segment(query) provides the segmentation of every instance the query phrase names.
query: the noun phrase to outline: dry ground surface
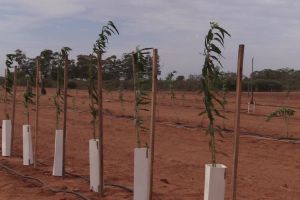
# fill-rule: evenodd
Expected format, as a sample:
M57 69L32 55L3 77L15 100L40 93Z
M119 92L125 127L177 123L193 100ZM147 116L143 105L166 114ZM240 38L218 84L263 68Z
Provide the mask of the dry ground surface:
M300 200L300 194L300 93L291 93L289 97L285 97L285 93L256 93L257 112L251 115L247 114L247 93L243 93L242 101L240 151L238 178L238 200ZM41 163L35 169L31 166L22 166L22 139L21 128L25 121L24 108L22 102L22 89L19 89L17 98L16 119L16 126L14 142L14 156L10 158L0 157L0 199L29 199L33 200L48 199L79 199L72 194L56 193L52 192L35 181L22 178L3 168L3 164L15 170L19 173L40 179L48 185L58 189L66 189L80 193L89 199L100 199L99 195L89 191L89 184L85 179L73 175L78 175L87 178L89 173L88 154L88 140L92 138L92 128L90 121L88 96L86 91L70 91L68 111L67 162L66 169L71 175L67 175L64 179L51 176L54 150L55 110L51 98L54 93L53 89L48 89L48 94L41 97L40 116L40 131L38 141L38 159ZM206 119L202 119L197 115L203 108L200 94L188 92L177 92L176 101L172 102L167 92L159 92L157 117L154 186L154 200L194 200L203 199L204 175L204 164L210 162L210 155L207 136L205 135ZM123 108L118 100L118 93L104 93L104 106L105 110L104 119L104 150L105 182L123 185L132 188L133 180L133 151L135 147L135 133L132 119L133 113L133 92L126 92L124 96L125 100ZM228 166L226 192L226 199L230 199L232 166L234 114L235 110L235 93L229 93L225 112L227 119L218 121L225 129L224 138L217 136L217 161ZM295 140L286 140L284 123L279 118L269 122L265 121L267 114L282 105L288 105L296 109L296 114L290 123L290 134ZM112 187L108 185L105 189L105 200L132 199L132 194L120 188ZM33 126L33 136L35 132L34 124L36 111L32 108L30 121ZM0 110L4 110L2 102ZM146 141L147 135L142 137Z

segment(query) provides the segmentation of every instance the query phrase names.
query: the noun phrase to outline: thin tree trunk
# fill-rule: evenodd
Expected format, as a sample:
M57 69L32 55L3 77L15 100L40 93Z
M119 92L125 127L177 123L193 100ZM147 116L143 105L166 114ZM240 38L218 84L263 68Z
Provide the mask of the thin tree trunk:
M15 65L14 70L14 77L13 92L13 98L12 113L12 130L11 134L12 132L11 141L11 148L13 151L14 132L15 134L15 114L16 100L17 84L17 68Z
M46 91L45 86L44 77L42 77L41 84L41 93L42 95L46 95Z
M56 130L57 130L61 129L58 127L60 127L59 120L60 122L59 118L60 112L59 114L60 110L60 103L61 87L60 80L61 68L60 63L57 68L57 84L56 95L55 99L56 97L57 108L58 110L56 112Z
M137 79L136 73L137 73L136 69L135 56L133 51L132 54L132 59L133 77L133 84L134 90L133 88L134 96L134 120L136 136L136 147L139 148L141 147L141 142L139 128L138 124L139 118L138 120L139 116L137 101L137 95L136 91L137 89L136 85Z
M240 117L241 97L241 92L242 84L243 70L244 50L244 45L239 45L238 55L237 70L236 99L236 112L235 117L234 136L234 147L233 164L232 183L232 200L236 200L237 182L238 161L239 149L240 126Z
M69 56L65 55L64 62L65 62L64 75L64 112L63 129L63 177L65 176L66 160L66 141L67 123L67 96L68 74L68 57Z
M287 117L285 117L285 121L286 131L286 137L289 138L289 131L288 127L289 125L289 121Z
M210 135L211 139L210 144L211 144L210 149L211 147L211 154L212 158L211 156L212 162L212 167L216 167L217 162L216 159L216 149L215 138L215 134L214 132L209 134L212 134ZM213 127L213 125L211 125L210 128L211 130Z
M6 81L7 77L7 71L5 68L5 72L4 87L4 117L3 115L4 119L8 119L7 108L7 93L6 89L7 85L6 87L7 83L7 79Z
M39 81L40 65L40 61L38 56L36 66L36 111L35 128L35 143L34 160L34 167L35 169L37 165L37 161L38 143L39 125Z
M100 53L97 54L98 75L98 112L99 124L98 122L99 130L98 128L99 134L99 150L98 148L99 154L99 183L100 181L99 186L100 195L103 196L104 196L104 190L103 192L104 186L104 168L103 170L104 165L103 160L104 160L103 156L103 115L102 110L103 112L102 97L103 80L102 73L102 54Z
M152 200L153 187L153 183L154 165L154 160L155 140L155 131L156 111L156 102L157 86L157 82L158 54L157 49L153 49L153 57L152 76L152 93L151 112L151 116L150 135L150 154L151 152L150 161L150 185L149 200Z
M27 125L29 125L29 104L31 103L25 102L26 106L26 113ZM29 81L27 77L26 84L26 92L27 94L30 92L29 85Z

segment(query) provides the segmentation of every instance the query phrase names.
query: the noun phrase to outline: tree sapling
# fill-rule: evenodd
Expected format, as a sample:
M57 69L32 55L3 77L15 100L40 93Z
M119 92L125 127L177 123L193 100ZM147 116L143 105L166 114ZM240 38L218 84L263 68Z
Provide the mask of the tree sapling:
M286 107L282 107L270 113L267 117L266 121L268 121L268 123L271 119L279 117L279 118L283 119L285 124L286 130L286 137L289 137L289 122L291 117L294 116L294 115L296 111L290 108Z
M206 115L209 121L208 126L205 133L209 135L209 147L211 152L212 166L215 167L217 162L216 159L216 151L215 134L216 132L221 134L221 128L215 123L216 117L224 117L220 112L216 106L216 104L223 108L224 106L223 101L220 99L217 86L221 76L219 70L222 65L219 58L222 58L222 52L220 48L217 44L224 46L224 39L226 35L231 36L226 30L222 28L215 22L211 22L209 31L205 38L205 48L203 54L205 58L204 63L202 69L202 76L201 80L203 88L203 102L206 109L198 115Z

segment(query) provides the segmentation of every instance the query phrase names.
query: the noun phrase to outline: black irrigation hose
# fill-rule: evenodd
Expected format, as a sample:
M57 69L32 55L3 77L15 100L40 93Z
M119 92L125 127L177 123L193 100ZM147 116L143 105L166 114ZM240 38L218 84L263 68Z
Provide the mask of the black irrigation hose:
M267 140L270 140L282 142L286 142L296 144L300 143L300 138L293 138L275 137L270 135L266 135L266 136L255 133L256 132L241 131L241 136L245 136L254 137ZM204 129L205 127L198 125L186 125L182 123L178 124L179 123L166 122L162 121L158 121L159 124L162 125L176 128L195 129ZM129 116L121 116L112 114L108 114L108 117L120 119L119 118L123 119L122 118L130 119L133 117ZM231 129L227 129L223 131L226 132L232 132L235 130Z
M254 132L244 131L240 131L241 135L253 137L256 137L262 139L277 141L283 142L296 143L300 143L300 138L290 138L280 137L276 137L269 135L263 136L265 135L258 134ZM187 125L183 123L175 123L167 121L156 121L161 125L177 128L194 129L203 129L206 128L200 125ZM118 115L111 113L103 113L106 115L111 118L120 119L133 119L133 117L131 116L126 116ZM231 129L227 129L223 131L226 132L232 132L235 130Z
M119 188L124 190L130 193L133 193L133 189L130 188L126 186L114 183L104 183L105 186L109 186ZM87 182L89 182L89 178L81 175L75 174L69 172L65 172L67 175L83 179L84 180ZM37 163L44 166L50 166L46 164L37 160ZM18 155L14 155L17 157L22 158L22 156ZM1 150L0 148L0 152L1 154ZM30 178L29 176L28 179ZM1 166L1 162L0 164Z
M300 138L283 138L275 137L268 135L264 136L256 133L255 132L241 131L241 135L263 139L267 140L271 140L275 141L292 143L295 144L299 144L300 142ZM204 128L199 125L195 126L190 125L178 124L170 122L157 121L159 124L172 127L179 128L195 129L199 128L203 129ZM119 118L123 119L124 118L129 119L133 119L133 117L131 116L125 115L127 116L117 115L110 112L105 112L105 109L104 111L104 115L114 118ZM82 113L88 112L90 111L83 109L85 110L78 110ZM232 132L233 130L228 129L224 131L227 132ZM252 116L265 116L263 115L255 114ZM271 106L271 105L256 104L256 105ZM292 108L300 109L300 108L296 107L294 107ZM226 112L230 112L232 111L228 111Z
M127 186L111 183L104 183L105 186L109 186L113 187L120 188L130 193L133 193L133 189L127 187Z
M1 167L13 172L18 175L26 179L29 179L34 180L38 182L43 186L49 190L56 193L60 192L69 193L77 196L82 198L83 199L88 200L87 198L78 193L66 190L61 190L52 188L49 186L45 184L40 180L36 178L28 176L25 176L16 172L16 171L3 165L4 164L0 164ZM294 139L286 138L277 138L270 136L263 136L255 133L247 132L240 132L245 136L251 136L264 139L278 141L283 141L287 142L298 143L299 139L298 138ZM204 127L196 126L191 126L180 124L174 124L170 123L160 122L161 125L172 126L172 127L181 128L186 128L193 129L202 128ZM113 183L105 183L104 182L105 186L110 186L120 188L128 192L133 193L132 189L123 185L121 185ZM114 118L125 118L130 119L133 117L131 116L119 116L109 112L104 113L104 114ZM80 178L88 182L89 182L89 178L79 175L68 172L65 173L67 174L74 177ZM40 164L46 166L47 165L41 162L37 162ZM79 112L89 112L86 110L82 110ZM231 130L227 129L226 132L230 132L234 130Z
M74 195L80 198L81 199L86 200L90 200L90 199L77 192L72 191L68 190L64 190L58 189L51 187L41 180L40 179L29 176L24 175L9 167L8 166L1 163L0 162L0 167L5 169L12 174L14 174L18 176L24 178L22 179L27 179L32 180L40 184L39 185L39 186L47 189L52 192L57 193L66 193Z
M104 183L105 186L108 186L120 188L128 192L133 193L133 189L130 188L126 186L114 183ZM78 178L80 178L86 181L87 182L89 182L89 178L84 176L68 172L64 172L68 175L71 176ZM49 166L48 165L39 161L36 161L40 164L45 166Z
M133 193L133 189L130 188L126 186L114 183L104 183L105 186L109 186L119 188L131 193ZM77 174L72 173L68 172L64 172L68 175L71 176L78 178L80 178L86 181L87 182L89 182L89 178L88 177ZM45 166L49 166L48 165L39 161L36 161L40 164Z
M126 186L114 183L110 183L106 182L108 183L104 183L104 186L109 186L113 187L120 188L130 193L133 193L133 189L130 188ZM67 174L74 177L80 178L88 182L89 182L89 178L81 175L75 174L68 172L65 173Z

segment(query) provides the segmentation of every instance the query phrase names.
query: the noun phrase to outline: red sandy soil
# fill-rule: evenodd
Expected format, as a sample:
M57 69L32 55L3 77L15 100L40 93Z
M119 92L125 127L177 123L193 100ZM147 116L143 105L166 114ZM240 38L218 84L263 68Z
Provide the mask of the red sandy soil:
M238 174L238 186L237 199L254 200L300 200L300 192L300 93L291 93L288 99L284 93L255 93L257 105L257 113L251 115L247 114L247 93L243 93L242 101L240 151ZM208 146L208 138L205 134L207 119L202 121L198 114L203 109L203 105L200 94L187 92L177 92L175 103L170 100L170 95L166 92L159 92L156 131L156 145L154 171L154 200L194 200L203 199L204 179L204 165L210 162L210 154ZM38 140L38 160L43 163L38 165L36 170L31 166L23 166L21 157L22 153L22 145L21 128L25 121L24 108L22 104L22 89L19 89L17 98L16 119L16 126L14 142L14 156L9 158L0 157L0 164L4 164L23 174L38 178L50 186L61 189L67 189L79 192L90 199L101 199L98 194L89 191L89 183L81 178L67 175L64 179L52 176L52 168L54 148L55 116L55 109L51 100L54 90L48 88L48 95L41 97L40 116L40 130ZM135 133L132 119L133 111L133 92L126 92L124 96L125 100L123 110L119 101L117 93L104 93L104 106L105 110L104 119L104 150L105 182L123 185L132 188L133 180L133 150L135 146ZM67 172L87 177L89 173L88 154L88 141L92 136L91 118L89 114L89 99L86 91L73 91L69 93L68 105ZM47 199L78 199L70 194L54 193L34 182L12 174L0 166L0 199L30 199L34 200ZM226 192L226 200L230 199L233 149L233 135L235 104L235 93L229 93L226 108L226 114L224 138L217 136L217 161L228 166ZM270 122L265 121L266 115L278 107L284 105L292 106L296 110L296 114L290 121L290 135L297 140L277 139L285 137L285 127L282 119L275 119ZM132 199L132 194L124 190L108 186L105 190L105 200ZM35 111L32 107L31 116L31 122L34 136ZM0 110L3 110L3 103L1 103ZM219 124L223 124L222 120L218 120ZM146 141L147 135L142 137Z

